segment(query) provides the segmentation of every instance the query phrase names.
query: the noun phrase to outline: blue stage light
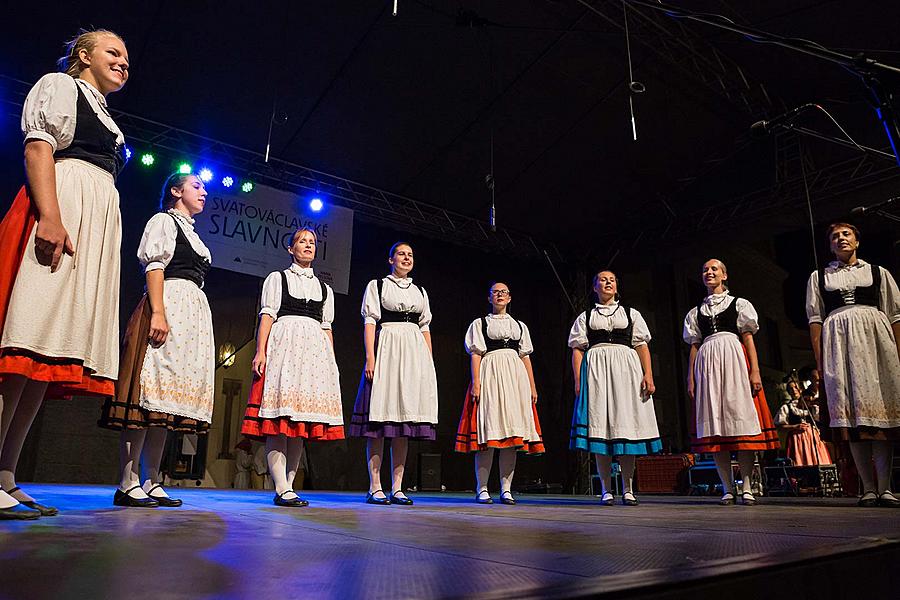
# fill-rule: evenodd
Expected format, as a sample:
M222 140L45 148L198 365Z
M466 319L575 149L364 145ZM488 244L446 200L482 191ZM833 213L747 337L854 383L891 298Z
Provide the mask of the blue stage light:
M221 182L222 184L225 188L230 188L234 183L234 179L230 176L224 176Z
M125 151L126 161L128 161L131 159L132 155L132 151L129 147L125 146Z
M199 178L205 183L211 181L213 177L213 172L208 168L201 168L198 174Z
M322 200L317 197L315 197L310 200L309 205L310 210L314 212L319 212L323 208L324 204Z

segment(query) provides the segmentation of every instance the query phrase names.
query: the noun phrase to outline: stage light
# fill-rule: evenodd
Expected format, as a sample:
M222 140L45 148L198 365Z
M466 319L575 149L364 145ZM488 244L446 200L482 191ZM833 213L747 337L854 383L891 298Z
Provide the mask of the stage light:
M207 183L212 180L213 176L213 172L208 168L201 168L198 174L199 178L205 183Z
M315 197L310 200L309 205L310 210L314 212L320 212L324 205L322 199Z
M224 176L221 182L222 184L225 188L231 188L234 183L234 179L230 176Z
M126 161L130 160L132 156L132 151L129 147L125 146L125 153Z
M148 167L151 166L155 163L155 158L153 154L149 153L144 153L141 157L141 162L143 165Z
M250 193L253 189L254 186L252 182L248 181L244 181L241 186L241 190L245 193Z
M178 173L183 174L189 174L192 172L192 168L190 164L185 162L186 163L181 163L178 167Z

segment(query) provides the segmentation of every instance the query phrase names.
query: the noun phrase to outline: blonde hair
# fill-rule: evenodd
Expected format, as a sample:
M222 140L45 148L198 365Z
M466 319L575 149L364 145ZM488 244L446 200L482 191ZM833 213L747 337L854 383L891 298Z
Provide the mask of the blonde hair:
M291 247L296 243L300 236L304 232L309 232L313 237L316 244L318 243L318 238L316 232L312 228L304 226L296 230L292 236L291 241Z
M76 79L87 66L80 60L80 53L83 49L89 54L93 51L96 46L99 39L105 36L112 36L117 38L124 43L124 40L117 33L104 29L99 29L89 30L81 29L76 36L67 42L66 47L66 54L57 61L59 68L68 75Z

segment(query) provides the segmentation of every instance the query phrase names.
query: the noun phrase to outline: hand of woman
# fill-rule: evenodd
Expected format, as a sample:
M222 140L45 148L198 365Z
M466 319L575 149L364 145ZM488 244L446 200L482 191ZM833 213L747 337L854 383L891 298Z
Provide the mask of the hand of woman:
M35 251L38 262L45 265L49 264L52 272L56 271L60 262L62 254L74 255L74 246L67 232L62 223L45 218L38 222L35 232Z
M642 394L646 397L652 396L655 392L655 385L652 376L647 375L645 374L641 382L641 390Z
M537 403L538 397L538 393L536 389L537 388L532 388L531 391L531 396L532 402L535 406Z
M750 371L749 378L752 394L757 395L762 388L762 383L760 373L758 370Z
M580 395L580 385L581 383L579 378L576 378L574 382L574 388L575 396L577 399Z
M481 387L480 380L476 380L472 382L471 390L472 389L471 393L473 400L477 404L480 398Z
M252 368L253 372L257 377L261 378L264 376L267 363L267 358L265 354L257 353L254 357L252 361Z
M158 347L165 343L169 332L169 327L164 313L151 313L149 333L148 337L150 342L154 347Z
M695 387L693 377L689 377L688 381L687 382L687 393L690 399L692 400L694 399Z
M366 380L372 381L374 377L375 367L375 357L373 356L371 357L367 357L364 371Z

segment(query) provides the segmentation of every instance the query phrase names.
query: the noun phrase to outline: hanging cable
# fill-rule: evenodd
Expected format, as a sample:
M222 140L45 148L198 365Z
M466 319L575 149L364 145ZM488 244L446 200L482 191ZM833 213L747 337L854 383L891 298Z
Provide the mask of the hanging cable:
M820 265L817 254L815 228L811 199L807 180L802 141L798 138L798 144L800 159L801 172L803 180L805 192L806 202L808 212L811 240L813 252L814 264L814 269L818 269Z
M633 100L635 94L643 93L646 89L644 84L634 80L633 69L627 13L627 3L623 0L623 15L627 60L629 88L630 92L628 97L630 118L633 136L633 140L637 141L636 123Z

